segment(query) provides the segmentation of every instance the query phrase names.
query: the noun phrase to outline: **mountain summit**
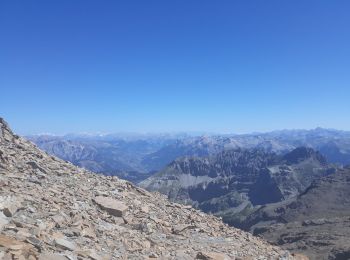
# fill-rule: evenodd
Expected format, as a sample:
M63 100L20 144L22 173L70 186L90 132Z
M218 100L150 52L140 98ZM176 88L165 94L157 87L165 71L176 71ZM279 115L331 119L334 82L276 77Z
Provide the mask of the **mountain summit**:
M322 165L326 165L328 163L327 162L326 158L317 151L314 150L314 149L307 147L298 147L289 153L284 156L284 158L289 165L298 163L308 159L312 159L316 160L322 164Z
M97 175L42 152L33 144L20 137L13 134L4 120L0 120L0 259L58 260L69 259L146 259L150 258L175 259L294 259L289 253L271 245L249 234L223 224L218 218L200 212L190 207L168 202L163 195L150 193L118 178Z

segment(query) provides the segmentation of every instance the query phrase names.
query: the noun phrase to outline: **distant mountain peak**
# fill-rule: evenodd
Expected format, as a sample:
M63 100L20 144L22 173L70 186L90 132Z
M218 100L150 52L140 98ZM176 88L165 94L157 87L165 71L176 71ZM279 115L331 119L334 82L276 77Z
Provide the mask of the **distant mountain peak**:
M309 147L298 147L285 155L282 159L286 160L287 164L295 164L312 158L318 161L322 164L326 164L327 162L326 158L317 151Z

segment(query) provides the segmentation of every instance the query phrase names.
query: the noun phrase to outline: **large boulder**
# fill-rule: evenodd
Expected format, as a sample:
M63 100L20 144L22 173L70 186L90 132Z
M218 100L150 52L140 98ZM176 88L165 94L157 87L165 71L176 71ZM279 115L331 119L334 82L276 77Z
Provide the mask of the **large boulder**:
M114 216L121 217L122 217L127 210L128 208L125 204L121 202L110 197L98 196L94 198L94 202L102 209L105 210L110 214Z

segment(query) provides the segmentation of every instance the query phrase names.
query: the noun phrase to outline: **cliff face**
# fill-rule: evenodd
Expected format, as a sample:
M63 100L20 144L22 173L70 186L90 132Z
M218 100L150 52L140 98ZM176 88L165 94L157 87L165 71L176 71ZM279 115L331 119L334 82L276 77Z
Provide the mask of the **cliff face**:
M349 234L350 230L349 226L350 222L350 168L339 169L337 173L328 176L314 181L303 193L298 196L286 201L264 206L249 216L243 224L245 228L273 243L277 244L293 251L298 251L308 255L312 259L350 259L350 241Z
M350 259L350 240L349 236L350 210L350 168L341 168L328 165L324 157L312 149L304 147L300 147L282 156L256 150L248 150L238 149L224 152L216 156L204 158L184 158L175 161L162 171L142 183L148 189L161 191L173 200L191 204L205 211L212 212L223 217L228 224L235 225L287 250L302 253L312 259Z
M96 259L143 259L151 258L174 259L233 259L237 258L268 259L293 259L290 254L242 231L229 227L215 217L204 214L190 207L168 202L163 195L150 193L118 178L96 175L51 156L41 151L33 144L13 134L6 123L1 118L0 123L0 256L4 259Z
M194 205L206 212L210 212L224 217L224 220L233 225L240 226L241 220L258 206L281 201L294 197L304 191L314 180L332 173L336 170L332 167L328 166L324 157L317 152L309 148L300 147L283 156L255 149L251 150L241 149L229 150L207 158L189 157L176 160L159 173L142 182L141 186L152 191L158 191L167 195L171 200Z

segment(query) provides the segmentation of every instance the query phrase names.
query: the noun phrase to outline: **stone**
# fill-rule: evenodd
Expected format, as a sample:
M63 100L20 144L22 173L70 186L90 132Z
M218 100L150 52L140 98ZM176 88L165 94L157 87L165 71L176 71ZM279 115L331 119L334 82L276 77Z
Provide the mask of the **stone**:
M16 250L22 249L24 247L23 243L20 242L15 239L8 236L2 235L0 235L0 246L7 248L13 249Z
M2 213L4 212L0 212L0 232L3 228L3 227L9 223L9 219Z
M97 254L95 250L90 250L87 255L89 255L87 256L93 260L103 260L103 258L99 255Z
M49 253L42 253L41 255L40 253L38 260L66 260L68 259L64 256L59 254Z
M73 251L77 248L76 247L75 243L72 242L62 238L56 238L55 240L55 244L59 247L65 250L68 250Z
M39 166L37 162L33 161L30 161L26 163L29 165L34 169L37 169L41 171L41 172L46 174L47 173L46 170Z
M59 214L56 215L52 217L52 218L58 228L59 227L65 222L65 219L66 221L65 217Z
M0 196L0 209L6 217L12 217L17 211L20 205L20 203L15 196Z
M230 260L230 258L226 255L221 253L209 252L199 252L196 257L196 259L209 260Z
M153 252L150 254L149 253L149 258L159 258L158 254L157 254Z
M3 209L3 214L7 217L11 217L16 213L18 209L16 205L14 204L12 205L10 205L4 208Z
M185 224L186 225L178 225L173 227L172 232L175 234L179 234L187 229L192 229L197 227L193 225L189 225Z
M100 196L98 196L94 198L94 202L102 209L105 210L110 214L114 216L121 217L122 217L127 210L128 208L125 204L112 198L108 197Z
M87 237L93 239L97 238L96 237L96 235L93 229L91 228L84 228L81 233L81 234L83 237Z
M306 256L301 254L295 253L292 254L292 255L295 260L310 260L309 257Z
M26 239L27 242L38 248L42 248L41 247L42 242L38 239L34 237L30 237Z
M141 209L141 211L145 213L149 213L149 207L147 206L142 206Z

